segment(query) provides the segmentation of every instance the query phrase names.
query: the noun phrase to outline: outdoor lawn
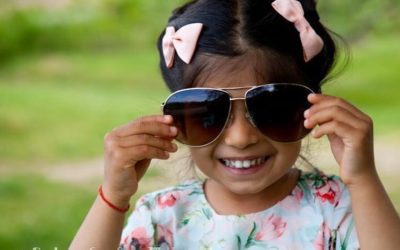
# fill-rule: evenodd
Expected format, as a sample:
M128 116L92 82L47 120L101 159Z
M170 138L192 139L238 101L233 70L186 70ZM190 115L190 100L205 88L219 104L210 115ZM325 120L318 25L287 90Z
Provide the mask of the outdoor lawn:
M101 161L103 150L103 136L113 128L142 115L161 113L160 105L168 94L158 71L158 55L153 45L157 35L153 32L146 41L135 41L139 46L120 46L111 50L99 48L94 49L80 48L59 49L45 50L38 48L21 52L2 49L0 41L0 55L9 56L0 63L0 249L66 249L97 195L97 188L101 181ZM359 107L374 119L375 138L377 146L376 157L380 175L398 212L400 212L400 103L400 46L400 34L395 32L372 32L357 39L352 39L349 46L351 51L350 62L344 71L325 85L324 93L341 96ZM172 183L172 179L165 177L170 168L178 169L177 164L169 162L167 168L160 168L163 162L154 165L141 183L140 192L134 199L143 193ZM331 161L312 162L326 172L335 171L336 167ZM141 4L147 8L155 8L155 4L143 0L131 5L132 10ZM151 32L165 26L153 20ZM156 8L171 9L172 4L164 3ZM146 16L142 13L137 22L144 22ZM0 24L0 38L5 31ZM141 46L150 40L152 45ZM166 18L165 10L159 17ZM112 26L106 26L115 32L123 32L113 30Z

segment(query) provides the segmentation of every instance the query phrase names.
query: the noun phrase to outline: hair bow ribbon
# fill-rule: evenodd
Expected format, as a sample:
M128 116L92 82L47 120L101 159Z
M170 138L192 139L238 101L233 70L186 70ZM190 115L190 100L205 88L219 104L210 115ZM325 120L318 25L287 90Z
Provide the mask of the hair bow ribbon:
M199 36L201 32L203 25L202 23L192 23L182 27L177 31L175 31L175 28L171 26L167 27L165 34L162 40L162 45L163 53L166 65L170 69L173 65L175 53L187 64L189 64L193 56Z
M297 29L300 34L300 39L302 44L303 50L304 60L307 62L319 53L323 48L324 43L320 36L314 30L304 16L304 11L300 2L296 0L276 0L272 3L272 7L283 17L290 22L294 23L295 28Z

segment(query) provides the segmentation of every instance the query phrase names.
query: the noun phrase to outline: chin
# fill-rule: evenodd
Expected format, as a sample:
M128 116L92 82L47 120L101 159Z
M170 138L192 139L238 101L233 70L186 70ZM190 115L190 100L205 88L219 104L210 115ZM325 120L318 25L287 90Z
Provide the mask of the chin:
M248 182L242 183L234 183L232 186L232 183L227 185L228 190L233 193L237 195L252 195L260 193L268 187L268 185L265 185L265 182L261 183L263 184L259 184L249 181Z

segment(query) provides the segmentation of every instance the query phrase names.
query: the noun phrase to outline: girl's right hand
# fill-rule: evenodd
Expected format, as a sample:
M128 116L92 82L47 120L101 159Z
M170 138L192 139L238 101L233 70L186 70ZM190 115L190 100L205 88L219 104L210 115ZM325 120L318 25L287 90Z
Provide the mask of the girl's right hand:
M177 128L172 125L173 118L168 115L155 115L153 116L147 116L139 118L125 125L116 128L105 135L104 140L105 153L104 158L105 165L104 168L104 181L102 186L105 196L114 204L120 207L126 207L129 203L131 196L136 193L139 181L144 175L150 164L151 159L169 159L169 152L176 152L178 146L171 141L177 136Z

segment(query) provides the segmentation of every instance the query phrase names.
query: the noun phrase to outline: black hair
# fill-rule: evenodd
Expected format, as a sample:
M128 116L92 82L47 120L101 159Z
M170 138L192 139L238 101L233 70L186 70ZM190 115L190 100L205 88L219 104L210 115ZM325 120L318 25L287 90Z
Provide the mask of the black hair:
M261 81L271 81L302 82L317 92L320 92L322 83L331 70L335 60L336 48L334 41L328 31L320 22L316 7L315 0L301 0L306 18L312 27L325 43L321 52L309 61L305 62L303 56L303 50L298 32L292 23L285 19L273 9L270 0L193 0L174 10L168 22L168 26L173 26L177 30L187 24L199 22L204 25L198 41L195 53L190 64L184 63L179 57L175 55L173 67L167 68L162 51L162 40L165 30L161 34L158 40L158 48L160 55L160 66L163 78L171 91L197 86L203 82L211 74L218 73L217 70L235 70L243 64L251 64ZM236 62L230 63L236 58Z

